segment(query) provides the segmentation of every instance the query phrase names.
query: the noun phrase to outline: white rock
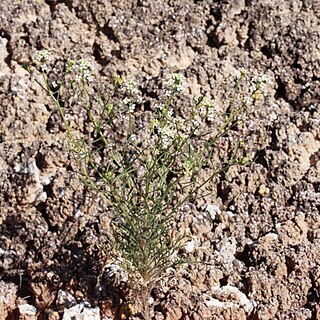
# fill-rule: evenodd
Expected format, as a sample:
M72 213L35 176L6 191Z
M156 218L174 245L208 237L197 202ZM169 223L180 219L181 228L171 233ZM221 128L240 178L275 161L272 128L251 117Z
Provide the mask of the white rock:
M108 278L110 279L114 277L115 277L117 274L121 276L121 281L126 282L128 281L128 277L126 272L117 264L116 263L112 263L108 265L107 265L105 269L104 275L108 280Z
M40 176L40 171L36 164L36 162L34 158L29 158L27 162L25 163L19 164L15 166L15 172L23 174L27 174L33 176L35 181L31 184L25 187L25 197L24 202L29 203L33 203L34 201L43 202L47 199L47 194L43 191L43 187L42 180Z
M220 297L220 298L225 300L227 298L231 296L233 297L233 301L229 301L229 307L238 308L242 307L247 313L251 312L254 306L253 302L248 299L245 294L240 291L237 287L229 285L227 285L222 287L216 286L218 287L213 287L212 290L215 296Z
M235 259L235 257L237 246L237 242L235 238L234 237L230 237L222 240L220 244L220 249L217 253L218 258L225 264L226 268L232 269L232 263Z
M150 305L154 304L154 300L155 301L153 297L149 296L148 300L147 301L149 305Z
M37 310L36 307L33 306L29 304L21 304L23 305L19 305L18 307L20 315L33 316L34 316L37 314Z
M220 215L221 213L221 211L217 205L211 204L206 204L204 207L204 208L209 214L213 222L214 219L215 221L216 215Z
M206 299L205 304L209 307L221 308L224 309L233 308L238 307L231 302L223 302L215 298L211 297L207 295L206 294Z
M186 242L183 247L186 252L189 253L193 252L195 249L197 245L197 242L195 238L196 237L192 237L192 239Z
M274 240L278 240L279 237L278 234L271 232L262 237L263 240L273 241Z
M100 311L99 307L94 307L96 308L86 308L84 309L82 315L83 313L83 320L100 320Z
M80 210L78 209L75 211L74 218L77 219L84 216L85 214Z
M0 37L0 42L3 47L6 47L7 46L8 40L5 38Z
M99 307L92 308L86 307L84 303L81 303L76 305L71 308L65 310L63 316L62 320L75 320L73 319L82 320L100 320L100 311Z
M56 303L58 307L70 307L70 306L75 304L76 302L75 298L69 293L65 291L60 289L57 294L57 296Z

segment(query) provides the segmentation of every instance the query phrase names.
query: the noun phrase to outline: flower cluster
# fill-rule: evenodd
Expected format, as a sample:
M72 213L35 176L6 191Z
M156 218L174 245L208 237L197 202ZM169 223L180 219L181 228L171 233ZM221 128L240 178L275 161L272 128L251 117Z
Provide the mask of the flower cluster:
M152 141L156 144L158 140L160 143L160 145L162 149L167 149L171 144L176 135L174 130L167 125L163 126L162 127L156 119L153 123L153 128L156 129L157 133L153 133L153 135L151 137Z
M131 79L127 80L122 80L121 77L119 75L120 78L117 79L118 83L121 82L120 89L123 92L132 100L132 99L137 102L140 103L143 101L141 92L138 88L138 83Z
M271 85L272 83L272 82L268 75L264 74L260 74L257 79L256 82L260 85L259 89L262 91L265 91L266 85Z
M268 75L264 74L260 74L260 75L251 78L250 81L249 94L253 95L256 93L261 93L261 94L265 91L266 87L266 85L270 85L272 83Z
M210 122L213 122L215 118L218 108L212 101L208 100L204 97L203 97L198 106L199 108L199 114L202 119L205 119Z
M43 64L48 61L50 61L52 60L52 56L50 52L44 49L45 50L40 50L36 52L35 51L34 58L35 60L42 64Z
M185 77L181 74L175 73L172 76L172 77L168 84L176 94L177 93L183 92L184 88Z
M178 93L182 93L184 90L185 77L181 74L177 73L174 73L171 78L168 82L164 89L163 96L164 100L168 99L167 98L172 96Z
M242 67L239 69L240 73L240 78L243 78L247 76L248 75L248 71Z
M133 102L130 98L126 97L122 100L122 105L126 107L128 107L129 112L132 113L136 110L135 109L136 104L134 103Z
M110 242L105 248L113 248L107 253L114 261L104 269L103 280L113 285L118 278L121 285L129 279L129 275L121 271L125 270L130 272L130 279L139 291L152 288L163 275L172 267L185 261L179 258L180 249L185 253L191 253L198 248L197 238L192 238L184 244L185 236L175 236L171 225L177 211L191 199L196 199L199 191L217 175L226 172L230 166L237 164L247 164L250 160L239 141L232 139L245 130L232 131L246 115L248 105L240 91L243 87L251 100L260 94L269 80L264 74L253 79L244 69L240 69L240 77L236 82L236 88L231 100L226 102L231 105L227 112L209 99L201 97L193 108L175 108L175 95L183 91L185 78L180 74L174 74L170 80L164 87L164 94L152 112L142 106L140 112L134 112L141 95L134 81L115 76L115 86L110 94L97 95L97 90L86 90L94 67L89 61L82 59L78 61L69 60L61 78L52 79L57 72L52 69L49 75L39 68L52 58L46 50L36 53L37 73L41 78L37 82L49 95L58 109L67 131L69 142L69 152L76 163L85 183L106 197L109 211L115 213L112 220ZM74 132L73 127L74 121L69 113L65 113L63 101L69 104L84 104L92 132ZM231 147L230 157L219 164L213 159L214 152L223 144L217 141L229 132L226 148ZM245 79L251 82L249 86L240 82ZM57 87L59 94L54 94Z
M129 80L127 80L123 81L122 85L122 89L123 87L129 94L133 94L137 93L137 85L135 81L131 79Z
M85 81L83 80L90 82L92 81L92 77L91 75L93 70L93 66L91 62L85 59L82 59L77 62L74 63L72 69L76 71L76 73L75 80L78 82ZM71 63L73 62L72 60Z
M54 89L55 89L59 87L59 85L57 81L55 79L54 82L53 80L51 84L53 88Z
M173 140L175 136L175 134L173 130L167 126L164 127L160 128L159 127L159 132L161 139L162 146L165 150L166 149L169 147Z
M50 52L44 49L36 52L35 53L33 57L36 62L40 63L40 68L41 72L48 72L49 70L49 69L46 63L51 61L52 60L52 56Z
M257 76L253 76L245 69L241 67L239 70L240 74L240 76L239 80L246 78L250 81L249 94L253 94L258 92L262 94L265 90L267 84L268 85L272 84L272 82L268 75L262 73Z
M91 62L85 59L81 59L77 61L68 59L66 70L66 74L70 73L72 76L74 81L79 82L85 81L90 83L93 79L92 78L93 66ZM49 67L48 63L52 61L52 56L50 52L44 49L45 50L40 50L35 52L33 56L34 61L39 65L38 71L48 75L49 71L51 71L56 74L58 73L57 69ZM55 89L59 87L60 80L55 79L51 82L51 86Z

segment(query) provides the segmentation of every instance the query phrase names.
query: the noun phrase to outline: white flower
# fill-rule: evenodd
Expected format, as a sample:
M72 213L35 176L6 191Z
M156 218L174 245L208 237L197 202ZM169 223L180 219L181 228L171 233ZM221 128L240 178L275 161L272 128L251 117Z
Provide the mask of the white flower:
M58 83L54 80L53 82L52 80L52 86L53 88L57 88L58 87Z
M124 106L128 106L131 102L131 100L127 97L122 100L122 103Z
M257 89L257 84L253 82L251 82L249 89L249 94L253 94Z
M123 82L122 87L123 88L128 91L132 94L137 94L139 92L136 88L137 84L133 81L135 80L127 80Z
M212 105L208 107L207 118L207 119L209 122L213 122L214 121L215 113L215 109L213 105Z
M184 90L184 86L185 78L182 74L176 73L174 73L168 84L168 85L173 91L174 92L182 92Z
M216 107L214 103L210 100L208 100L204 97L203 97L199 105L199 116L202 118L206 117L209 122L210 120L210 122L214 120L214 114L216 111Z
M272 82L268 75L264 74L260 74L258 80L259 82L268 84L272 84Z
M239 69L240 73L240 77L244 77L248 75L248 71L242 67Z
M173 137L173 133L171 129L168 127L164 127L160 129L160 132L164 135L168 136L169 137Z
M153 134L151 137L151 141L154 143L157 141L158 137L158 135L157 134Z
M199 127L200 125L200 121L196 119L194 119L193 118L192 123L194 127Z
M272 84L272 83L268 75L264 74L261 74L257 77L252 78L250 82L251 84L249 89L249 93L252 94L258 91L262 92L265 90L267 83L268 85Z
M127 97L122 100L122 105L128 107L129 112L132 113L136 110L135 109L136 104L134 104L130 98Z
M246 104L249 106L253 105L253 99L250 97L246 99Z
M134 105L133 103L129 105L129 111L130 113L134 113L135 109L135 103Z
M52 56L50 52L44 49L42 50L38 50L40 51L35 52L34 57L34 59L42 64L48 61L50 61L52 60Z
M176 117L172 119L172 122L177 125L181 125L183 123L183 119L180 117Z
M41 63L40 69L42 72L47 73L48 73L50 69L51 68L46 65L48 64L43 63L42 65Z
M173 139L169 139L171 138L165 135L163 135L162 138L162 145L164 149L167 149L169 146L172 140Z
M154 107L160 110L163 110L165 106L164 105L163 103L158 103L154 105Z
M195 119L193 119L192 122L193 132L195 135L199 135L200 133L200 129L199 131L200 124L201 124L199 120Z
M199 110L199 114L201 117L205 117L206 113L206 111L207 111L205 106L201 106Z
M166 126L166 127L159 128L160 138L161 136L162 147L165 149L167 149L173 140L174 136L174 132L170 128Z
M91 74L94 68L91 62L85 59L82 59L75 63L73 66L72 61L68 63L72 70L73 69L77 71L77 73L75 77L75 80L79 82L82 80L87 80L85 81L91 82L92 80Z

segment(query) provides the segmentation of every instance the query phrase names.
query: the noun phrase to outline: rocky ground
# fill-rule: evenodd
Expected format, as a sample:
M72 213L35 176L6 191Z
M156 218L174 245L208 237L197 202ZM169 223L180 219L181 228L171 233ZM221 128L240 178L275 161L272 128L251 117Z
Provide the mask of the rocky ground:
M205 93L222 105L232 89L237 71L241 66L256 74L262 72L269 74L273 82L263 103L252 112L245 126L248 134L247 148L256 160L250 165L233 167L226 178L221 177L206 189L212 194L204 202L189 203L176 217L176 227L188 229L197 240L193 255L209 263L194 264L162 281L148 299L153 319L247 319L256 320L279 319L320 319L320 110L320 5L318 0L201 0L109 0L2 0L0 4L0 220L0 319L131 319L135 317L129 301L118 286L105 255L97 249L96 244L106 239L110 216L103 203L84 187L70 165L70 159L64 148L65 134L57 111L47 97L32 81L21 65L30 64L33 52L44 48L50 50L56 59L87 57L94 62L97 80L109 82L115 72L138 80L147 100L155 101L159 81L177 70L186 76L188 90L181 100L181 105L190 105L193 98ZM79 131L83 130L87 124L79 119Z

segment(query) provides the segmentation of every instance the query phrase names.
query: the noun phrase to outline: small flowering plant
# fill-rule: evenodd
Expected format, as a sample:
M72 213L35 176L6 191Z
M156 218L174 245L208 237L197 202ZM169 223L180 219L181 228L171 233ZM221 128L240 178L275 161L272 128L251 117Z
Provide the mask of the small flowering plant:
M92 74L93 68L91 63L83 59L78 61L68 60L60 77L51 78L57 71L50 69L51 57L49 51L43 50L36 53L35 58L36 66L27 68L41 87L49 95L59 111L67 133L69 142L68 148L85 183L106 197L113 215L112 239L107 245L108 251L136 280L148 292L165 273L167 269L181 262L178 252L183 246L184 239L192 235L174 235L172 224L176 213L183 204L196 198L199 190L212 180L217 175L227 170L232 165L248 163L248 159L244 154L240 141L235 144L226 165L216 164L212 161L219 140L244 121L249 105L263 92L265 84L270 80L265 76L253 78L242 68L237 79L233 97L224 108L203 96L196 100L194 106L182 115L175 105L177 95L183 94L185 78L180 74L176 73L167 81L157 103L151 106L150 111L144 111L142 95L134 81L122 79L119 75L115 76L113 89L107 94L96 93L90 85L93 81ZM67 118L68 110L64 107L66 100L71 104L80 105L90 124L89 134L81 134L73 130ZM247 97L237 102L240 85L245 81L249 81ZM198 178L205 167L211 167L211 173L204 179Z

